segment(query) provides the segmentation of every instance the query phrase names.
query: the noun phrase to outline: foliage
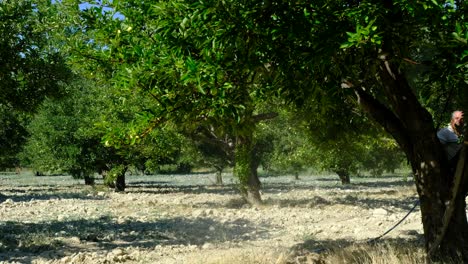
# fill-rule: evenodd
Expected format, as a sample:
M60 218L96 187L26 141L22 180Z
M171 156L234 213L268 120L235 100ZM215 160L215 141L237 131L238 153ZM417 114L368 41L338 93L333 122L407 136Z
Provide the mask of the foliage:
M54 46L50 33L52 28L56 26L50 19L55 11L55 7L48 1L39 1L19 0L17 1L0 1L0 50L0 125L0 145L2 150L0 154L0 167L10 167L19 166L19 160L17 156L21 149L27 135L25 127L29 119L28 114L33 112L46 97L60 97L63 93L63 86L71 77L71 72L65 64L64 60Z
M100 143L102 132L95 130L95 122L99 119L104 107L102 103L103 97L102 91L93 87L93 83L82 80L76 80L68 89L68 95L61 99L54 100L50 99L45 101L32 121L28 128L31 135L22 155L35 170L46 172L64 172L69 173L76 177L88 176L99 170L104 170L105 165L113 154Z
M118 149L111 146L106 146L102 139L110 122L115 127L124 127L127 121L133 117L134 113L145 101L137 98L133 101L129 100L123 100L114 94L105 86L98 87L95 82L79 79L73 85L68 87L68 95L58 100L46 100L29 126L30 137L22 156L37 170L45 172L60 172L69 173L76 177L91 176L97 172L110 171L123 171L122 166L134 166L142 171L153 171L159 166L166 164L177 164L181 161L184 138L168 126L153 130L143 141L131 146L123 146ZM114 178L109 177L107 181L113 182ZM118 173L106 173L110 176Z
M24 126L28 122L28 117L23 113L14 110L4 105L0 105L0 149L2 149L0 157L0 168L2 169L16 167L14 166L20 166L19 158L16 156L21 150L26 139L28 134Z
M107 3L114 9L106 11L102 6L96 5L77 13L80 23L75 23L68 27L68 37L74 41L70 51L75 57L75 65L89 71L107 73L121 93L132 93L136 91L154 100L150 109L130 124L136 131L129 131L127 141L140 133L145 134L145 128L153 127L169 119L178 123L182 120L189 122L200 122L206 120L219 125L236 127L235 133L251 133L240 129L239 123L250 123L249 119L255 108L255 100L268 98L266 94L270 81L261 54L256 49L248 50L242 48L257 42L255 38L250 38L251 33L242 31L232 25L240 24L244 16L250 16L249 9L235 2L226 3L226 6L215 1L193 3L180 1L168 2L164 1L156 2L127 1ZM109 136L109 140L115 144L124 139L117 132ZM230 12L233 7L243 13L235 16ZM117 10L125 18L121 20L115 17ZM241 126L245 129L251 129L251 126ZM107 67L100 66L108 63ZM96 59L90 61L89 57Z
M265 145L270 148L264 153L263 157L260 161L264 169L272 172L297 174L302 171L313 166L314 162L312 156L315 146L312 145L307 133L307 124L301 116L295 114L288 108L278 109L279 116L266 122L259 124L255 135L256 141L263 141Z
M375 176L380 175L385 171L393 171L401 166L404 158L403 153L394 141L386 136L384 132L377 129L373 123L365 119L358 120L359 116L347 116L342 113L350 113L345 111L340 111L336 113L331 112L324 115L311 112L299 111L294 112L283 108L278 118L259 125L259 130L262 137L269 138L269 142L273 149L264 159L265 167L271 170L296 174L308 168L336 172L344 172L348 174L355 174L361 171L369 171Z
M2 92L0 96L0 105L23 111L29 112L35 109L45 97L55 97L61 95L63 83L71 77L71 73L66 66L63 59L54 46L50 34L52 28L58 26L49 20L55 12L55 6L49 1L41 0L41 1L20 0L16 1L0 1L0 33L2 37L0 41L0 88Z
M175 167L175 172L184 172L188 173L192 167L197 166L200 162L198 153L188 138L179 132L177 127L173 124L168 124L154 129L138 144L141 154L139 154L143 159L143 168L146 173L161 173L163 165L171 165Z

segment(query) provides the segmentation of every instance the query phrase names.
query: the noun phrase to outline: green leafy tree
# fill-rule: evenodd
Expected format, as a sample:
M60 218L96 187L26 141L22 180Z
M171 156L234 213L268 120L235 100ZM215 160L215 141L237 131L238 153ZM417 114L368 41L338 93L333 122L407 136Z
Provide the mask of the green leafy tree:
M191 140L196 149L196 153L199 153L198 166L207 166L215 169L216 173L216 184L221 185L223 184L222 173L225 168L234 166L234 137L226 131L211 125L198 125L198 128L190 128L186 133Z
M93 173L108 170L108 165L119 156L100 142L103 133L96 129L96 123L100 118L105 108L103 94L100 90L93 87L93 83L81 79L68 86L68 94L62 98L46 100L42 105L28 127L30 136L22 156L26 162L36 170L41 172L70 173L73 177L84 178L87 184L93 183Z
M290 173L294 175L295 179L299 179L299 173L312 167L314 163L312 154L314 147L309 139L309 137L306 120L299 115L294 114L294 111L286 108L279 108L275 111L278 112L278 117L258 125L256 133L256 138L270 148L265 150L264 153L259 161L265 170L275 173Z
M262 60L263 55L260 50L243 48L249 46L258 47L257 41L250 32L240 30L233 25L242 24L243 16L250 16L248 8L239 3L232 2L230 8L214 2L185 3L174 1L147 2L135 1L118 2L108 2L110 10L99 4L82 11L76 10L76 6L71 6L77 13L79 23L67 27L67 36L74 44L69 51L76 57L74 65L95 72L100 71L112 77L112 81L121 92L133 93L137 92L154 100L151 109L134 122L124 134L117 130L108 134L108 140L113 144L131 141L144 135L153 128L169 120L177 123L196 122L215 124L232 132L235 139L235 164L234 172L238 179L241 192L250 203L259 203L261 199L259 192L260 184L253 165L253 147L252 140L256 124L265 116L257 112L256 103L268 99L271 81L266 61ZM229 8L236 9L240 14L234 16ZM116 12L124 16L123 21L115 17ZM227 28L217 29L226 25L232 25Z
M267 123L261 125L264 132L270 138L269 143L273 146L273 150L266 159L266 164L269 168L298 175L299 172L309 168L337 173L344 185L350 183L350 176L363 170L368 171L375 175L380 175L385 171L393 171L401 166L404 155L394 140L386 137L383 131L377 129L374 124L362 117L350 115L348 111L337 111L332 108L330 112L318 113L311 109L304 111L294 111L283 109L279 117ZM350 117L354 117L353 121L349 123Z
M141 141L137 145L140 150L139 156L142 158L141 169L150 174L163 171L162 167L166 165L174 167L173 172L182 173L189 173L193 167L198 166L201 162L198 153L193 145L193 143L189 138L179 131L178 126L169 122L162 126L154 129Z
M269 1L269 8L258 7L257 11L269 15L270 19L259 20L257 25L270 35L268 58L284 73L284 93L301 105L309 101L321 106L336 105L338 101L345 105L357 104L393 137L404 152L413 170L420 201L427 250L432 260L438 257L468 260L467 240L468 232L465 209L466 188L459 188L455 195L451 194L452 179L441 145L437 138L435 121L439 122L440 112L466 107L467 26L466 21L467 1L335 1L293 2ZM454 207L454 212L448 220L444 220L444 215ZM306 99L314 97L314 102Z
M60 95L62 88L61 84L69 78L71 74L62 57L53 45L53 41L50 35L51 29L57 25L47 21L55 15L55 6L48 1L38 1L21 0L17 1L1 1L0 6L0 33L2 37L0 41L0 75L1 79L0 88L2 92L0 96L0 104L12 107L19 110L29 112L39 105L46 96L55 96Z
M17 1L0 1L0 8L0 68L0 108L1 116L0 143L1 147L0 158L2 167L10 167L19 166L19 161L16 155L21 149L27 135L25 125L29 119L26 114L33 112L45 97L59 97L63 91L63 83L67 81L72 75L59 52L54 48L50 32L56 25L49 21L55 13L55 7L48 1L37 1L19 0Z
M126 121L132 118L135 110L139 109L141 100L125 101L129 108L122 107L122 102L118 96L114 96L106 86L97 86L95 82L80 79L68 87L68 93L65 97L54 100L46 100L40 108L29 126L30 137L22 155L29 164L38 171L68 173L77 178L84 178L86 183L91 184L95 173L103 174L105 184L119 191L125 191L125 174L130 166L139 167L144 171L151 161L155 161L159 164L173 162L180 154L181 141L176 141L177 137L170 133L160 129L152 131L141 144L125 145L118 149L107 145L102 141L108 121L118 126L124 126Z
M0 149L2 149L2 152L0 156L0 169L4 169L16 167L20 167L20 162L19 158L16 154L20 153L28 135L25 126L29 119L28 116L23 113L14 110L4 105L0 105Z

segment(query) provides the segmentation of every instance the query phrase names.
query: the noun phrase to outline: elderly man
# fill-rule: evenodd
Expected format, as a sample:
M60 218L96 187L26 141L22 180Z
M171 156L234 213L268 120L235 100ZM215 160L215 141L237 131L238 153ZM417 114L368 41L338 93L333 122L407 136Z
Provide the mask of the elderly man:
M451 120L447 127L442 128L438 131L437 136L444 147L451 168L454 170L458 159L458 153L462 147L463 137L463 127L464 123L463 116L463 112L459 110L452 112Z

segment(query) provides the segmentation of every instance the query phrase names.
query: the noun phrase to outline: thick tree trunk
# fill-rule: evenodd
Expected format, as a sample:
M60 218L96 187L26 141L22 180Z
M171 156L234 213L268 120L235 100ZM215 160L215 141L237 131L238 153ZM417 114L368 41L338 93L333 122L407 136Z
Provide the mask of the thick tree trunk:
M344 170L339 170L335 172L339 177L341 181L341 182L343 185L350 184L350 176L348 172Z
M453 178L450 172L444 151L437 137L431 115L421 105L412 91L403 75L384 57L380 75L388 103L392 107L387 107L362 89L357 91L359 102L363 108L393 136L405 153L412 167L420 202L426 250L432 253L428 260L454 260L468 263L468 238L467 234L468 226L466 221L464 196L466 196L466 188L461 188L458 192L453 215L450 219L445 235L441 236L444 224L444 214L446 213L447 205L452 196L450 191L452 186ZM436 241L442 236L440 246Z
M439 163L426 159L424 161L416 157L411 161L413 168L416 172L415 178L418 192L421 204L421 211L427 252L431 254L428 257L429 261L446 261L450 260L454 263L468 263L468 226L465 209L466 207L465 199L466 193L466 187L461 188L455 195L453 207L453 211L450 218L445 220L445 214L448 214L448 205L453 197L447 189L453 186L452 183L453 177L449 173L449 169L445 167L445 162ZM442 181L436 179L436 177L442 178ZM448 224L443 222L448 220Z
M127 167L123 167L125 168L120 172L118 174L115 180L115 186L114 190L117 192L124 192L126 187L125 176L127 169Z
M87 175L84 176L85 185L94 185L95 181L94 177Z
M255 164L253 160L252 151L253 148L251 138L249 137L238 137L236 140L234 173L239 181L239 188L242 195L250 205L258 205L262 204L260 192L260 182L258 178L257 171Z

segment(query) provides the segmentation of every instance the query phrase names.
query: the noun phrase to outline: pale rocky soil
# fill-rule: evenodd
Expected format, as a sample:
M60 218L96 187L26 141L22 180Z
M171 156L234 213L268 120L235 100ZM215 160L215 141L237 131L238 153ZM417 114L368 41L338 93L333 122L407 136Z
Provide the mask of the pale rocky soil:
M0 175L0 263L244 263L300 263L303 252L320 252L328 247L337 247L365 241L379 236L392 227L408 213L417 199L413 183L400 176L376 178L353 178L351 186L342 186L334 175L302 176L300 180L295 180L291 177L262 177L264 206L253 208L243 203L229 175L225 175L226 186L213 186L213 174L193 174L195 175L127 177L128 187L125 193L115 193L101 187L87 187L67 176L44 177ZM419 206L396 228L379 240L383 243L390 240L421 241L422 227Z

